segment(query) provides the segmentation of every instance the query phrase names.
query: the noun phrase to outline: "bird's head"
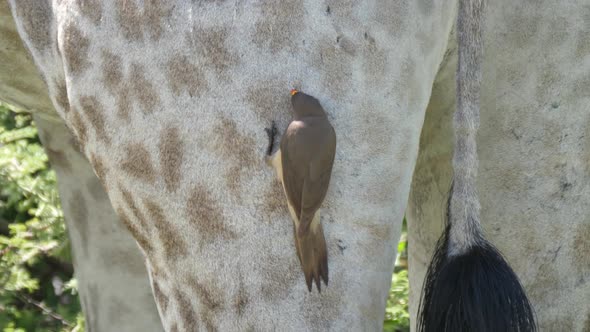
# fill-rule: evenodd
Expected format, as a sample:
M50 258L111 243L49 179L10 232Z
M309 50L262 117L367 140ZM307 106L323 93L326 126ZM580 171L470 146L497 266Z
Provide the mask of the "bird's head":
M321 105L317 99L309 95L295 89L292 89L290 93L291 95L291 101L294 111L296 118L311 116L325 116L325 113Z

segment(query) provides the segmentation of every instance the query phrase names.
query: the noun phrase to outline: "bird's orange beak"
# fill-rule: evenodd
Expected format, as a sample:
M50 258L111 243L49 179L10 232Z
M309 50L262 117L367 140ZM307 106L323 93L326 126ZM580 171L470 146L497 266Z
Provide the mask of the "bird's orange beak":
M295 89L291 89L290 93L291 95L292 96L298 93L299 91Z

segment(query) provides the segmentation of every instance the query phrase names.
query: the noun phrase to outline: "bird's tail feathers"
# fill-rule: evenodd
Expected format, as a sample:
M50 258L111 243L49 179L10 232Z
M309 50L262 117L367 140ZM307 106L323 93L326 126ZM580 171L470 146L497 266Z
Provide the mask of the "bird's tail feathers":
M321 278L327 287L328 283L328 258L326 244L322 226L318 220L314 220L308 228L303 232L296 228L294 229L296 249L306 281L309 290L311 293L313 280L315 281L318 291L321 292ZM313 224L317 221L317 225ZM304 223L308 225L311 223Z

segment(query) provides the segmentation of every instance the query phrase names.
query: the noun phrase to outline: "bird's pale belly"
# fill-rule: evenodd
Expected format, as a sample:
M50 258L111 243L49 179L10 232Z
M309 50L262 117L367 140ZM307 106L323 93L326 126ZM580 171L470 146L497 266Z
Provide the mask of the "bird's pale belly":
M283 181L283 171L282 164L281 151L279 148L272 156L270 162L273 167L276 171L277 177L280 181L283 189L291 217L293 221L295 228L298 229L299 225L299 221L296 214L294 209L288 199L286 193ZM314 232L319 224L320 218L320 210L318 209L315 213L312 221L310 225L311 230Z

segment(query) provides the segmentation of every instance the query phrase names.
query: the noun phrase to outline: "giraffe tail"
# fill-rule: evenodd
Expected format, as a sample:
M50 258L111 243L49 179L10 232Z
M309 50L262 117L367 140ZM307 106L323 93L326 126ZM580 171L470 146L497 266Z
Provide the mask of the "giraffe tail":
M316 225L311 225L304 232L300 229L294 228L295 242L297 253L305 278L309 292L312 292L312 282L315 281L318 292L321 292L321 284L320 277L327 287L328 283L328 258L326 244L322 226L318 220Z
M424 282L418 316L418 332L444 331L473 331L484 332L507 331L523 332L537 331L533 309L517 276L497 249L484 238L479 213L480 208L476 190L477 160L476 135L479 124L479 97L482 74L481 67L483 45L482 34L484 0L460 0L457 22L459 53L457 76L457 107L454 117L455 138L453 163L454 175L447 210L447 226L438 242Z

